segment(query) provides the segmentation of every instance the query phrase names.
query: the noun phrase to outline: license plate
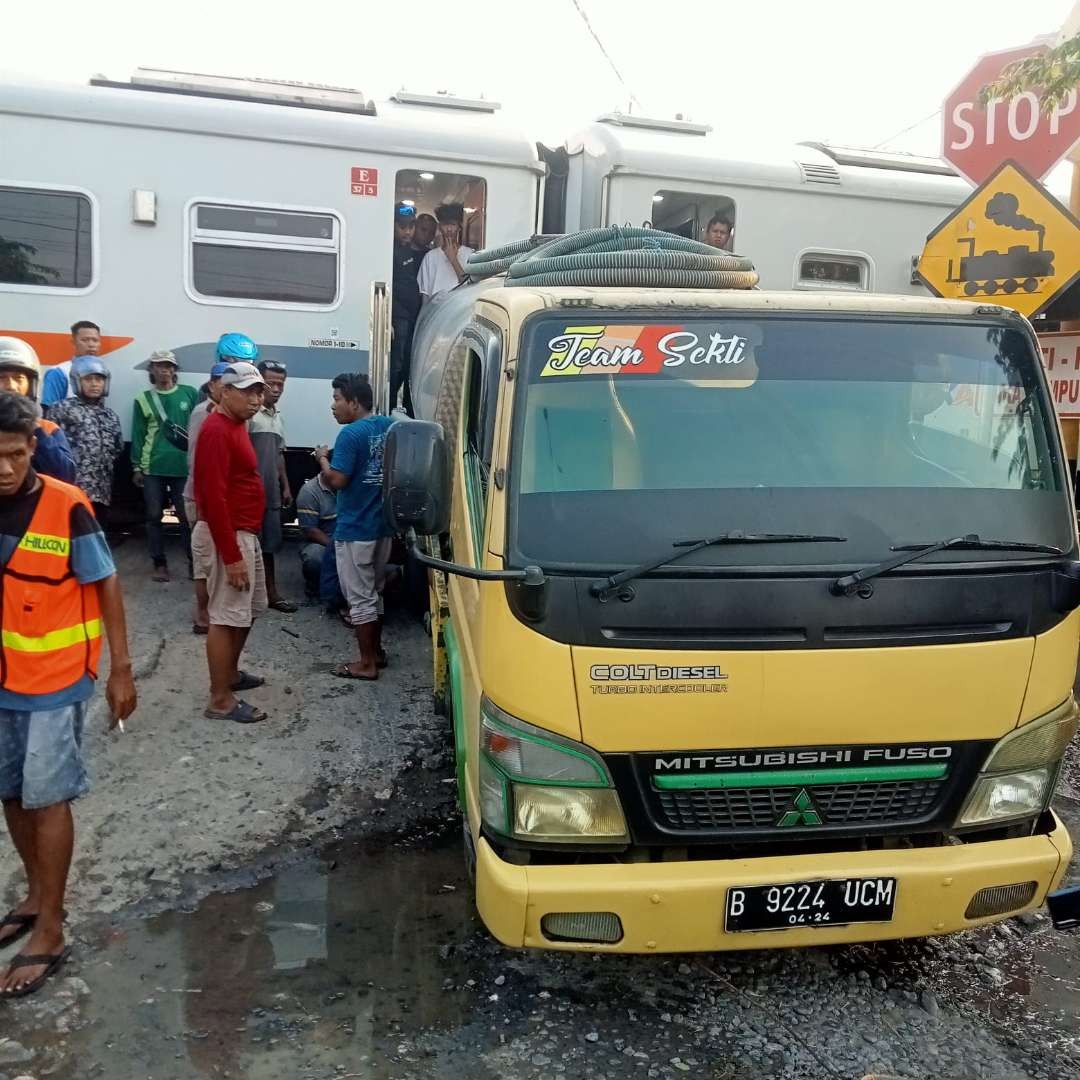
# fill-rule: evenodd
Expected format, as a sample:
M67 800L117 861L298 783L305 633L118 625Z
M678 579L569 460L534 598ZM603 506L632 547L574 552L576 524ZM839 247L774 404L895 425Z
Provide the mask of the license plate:
M740 932L785 929L803 926L832 926L863 922L886 922L892 920L896 890L896 878L882 877L821 880L758 886L732 887L727 890L725 917L725 932Z

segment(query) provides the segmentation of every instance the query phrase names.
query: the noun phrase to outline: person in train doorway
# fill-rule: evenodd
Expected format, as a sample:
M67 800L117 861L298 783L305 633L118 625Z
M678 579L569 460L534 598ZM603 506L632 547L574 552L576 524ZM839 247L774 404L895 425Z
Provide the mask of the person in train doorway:
M413 246L416 214L413 206L398 202L395 208L394 223L392 329L390 360L389 406L390 413L397 407L399 391L402 395L402 405L408 415L413 414L409 372L414 327L421 305L418 277L422 256Z
M149 379L152 387L136 397L133 408L131 455L134 483L143 489L146 528L153 581L168 582L170 577L165 549L162 517L167 503L171 503L180 525L183 548L190 564L190 529L184 508L183 493L187 476L188 420L197 400L196 388L178 382L178 362L170 350L157 350L149 357Z
M108 532L115 462L124 450L120 418L106 403L111 379L110 371L100 357L84 354L71 364L70 381L75 395L54 405L50 411L50 419L62 428L71 446L77 469L77 484L90 500L99 524L104 532Z
M47 371L42 384L41 405L46 411L60 402L75 397L70 378L70 371L74 360L84 356L99 356L101 347L101 333L98 325L88 320L79 320L70 327L72 343L72 359L54 366Z
M349 607L349 620L355 631L360 655L358 661L343 663L332 670L336 677L373 681L388 662L382 646L382 594L391 547L392 534L384 519L382 503L383 455L386 432L394 421L389 416L373 415L373 390L366 376L344 372L333 380L332 414L342 427L331 455L328 446L317 447L315 452L325 484L337 492L337 517L334 536L335 554L340 585Z
M41 375L41 366L37 353L29 343L15 337L0 337L0 391L16 393L36 403ZM76 483L77 469L70 445L62 429L55 422L40 418L40 410L35 434L35 445L31 466L37 474L48 476L72 484Z
M24 947L0 966L0 1000L23 997L40 989L62 966L70 953L64 934L64 898L75 836L71 804L89 789L81 748L83 729L98 673L103 633L109 642L110 664L105 694L113 728L133 713L137 700L128 648L122 593L111 552L85 495L73 486L37 474L31 463L39 420L37 405L23 394L1 393L0 398L0 623L4 629L0 670L0 796L8 830L27 875L25 896L0 921L0 950L26 937Z
M435 212L439 227L440 245L425 255L419 271L418 286L424 303L458 286L465 278L464 264L474 251L461 243L465 208L459 203L439 206Z
M705 243L715 248L730 251L733 233L733 221L726 215L717 211L707 223L705 231Z
M290 615L298 610L296 603L281 596L277 588L275 560L283 545L282 510L291 506L292 496L286 470L285 449L287 444L282 413L278 404L284 392L287 379L287 367L283 362L263 360L256 366L264 382L263 404L247 426L255 450L265 494L265 508L260 538L269 608Z
M415 250L421 253L421 257L433 249L438 229L438 225L434 216L428 213L421 213L416 216L412 245Z
M263 524L265 494L253 445L246 426L262 406L265 384L259 370L248 362L232 361L221 374L219 401L200 429L194 464L194 488L198 517L193 532L194 577L207 581L209 628L206 648L210 683L209 703L203 714L209 719L248 724L266 720L266 712L236 696L239 692L260 687L266 680L239 669L239 661L255 617L268 607L259 534Z

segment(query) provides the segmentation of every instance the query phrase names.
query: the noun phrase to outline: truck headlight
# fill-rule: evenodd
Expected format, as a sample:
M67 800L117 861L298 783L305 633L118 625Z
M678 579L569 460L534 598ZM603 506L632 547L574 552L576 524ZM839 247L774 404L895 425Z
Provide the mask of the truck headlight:
M481 704L480 761L479 765L481 814L486 826L505 836L537 842L564 843L626 843L629 839L625 818L609 773L601 757L588 747L511 717L485 698Z
M957 823L962 826L1034 817L1044 810L1052 797L1061 759L1080 722L1076 701L1072 697L1044 717L1029 723L1001 739L993 749L974 785Z

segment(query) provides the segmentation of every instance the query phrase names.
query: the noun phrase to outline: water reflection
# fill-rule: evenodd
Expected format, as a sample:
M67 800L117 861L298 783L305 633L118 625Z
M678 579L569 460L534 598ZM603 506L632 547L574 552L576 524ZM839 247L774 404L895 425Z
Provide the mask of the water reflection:
M135 926L108 944L86 977L96 989L88 1010L95 1022L87 1034L89 1060L108 1060L110 1080L158 1075L202 1077L293 1078L313 1068L330 1074L343 1065L373 1078L385 1076L401 1038L424 1029L447 1030L467 1023L473 995L443 988L446 978L461 987L471 975L458 947L474 939L478 931L457 845L442 850L369 852L351 847L335 853L338 869L327 872L322 864L298 866L245 891L208 897L192 914L170 913Z

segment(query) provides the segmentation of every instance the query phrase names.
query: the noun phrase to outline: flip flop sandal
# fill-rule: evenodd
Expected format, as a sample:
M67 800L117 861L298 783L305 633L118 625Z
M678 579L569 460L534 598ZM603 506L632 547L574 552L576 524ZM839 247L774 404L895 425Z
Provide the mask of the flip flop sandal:
M204 712L205 717L212 720L227 720L243 724L257 723L267 719L267 713L244 701L238 700L236 705L230 712L221 712L207 708Z
M355 673L350 670L347 664L342 664L330 672L336 677L360 681L377 681L378 676L360 675Z
M22 968L46 965L44 972L31 982L17 989L0 992L0 1000L26 997L38 991L50 977L54 975L70 956L72 950L70 946L64 948L60 953L36 955L18 954L10 962L8 966L9 972Z
M9 927L18 927L17 931L13 934L0 938L0 948L5 948L20 940L31 932L36 923L38 916L34 914L27 914L21 915L11 912L0 921L0 932Z
M262 677L240 670L238 673L238 678L231 686L231 691L236 692L258 688L264 686L266 680Z
M280 599L275 602L267 605L272 609L279 612L291 614L298 612L298 605L291 601L284 599Z

